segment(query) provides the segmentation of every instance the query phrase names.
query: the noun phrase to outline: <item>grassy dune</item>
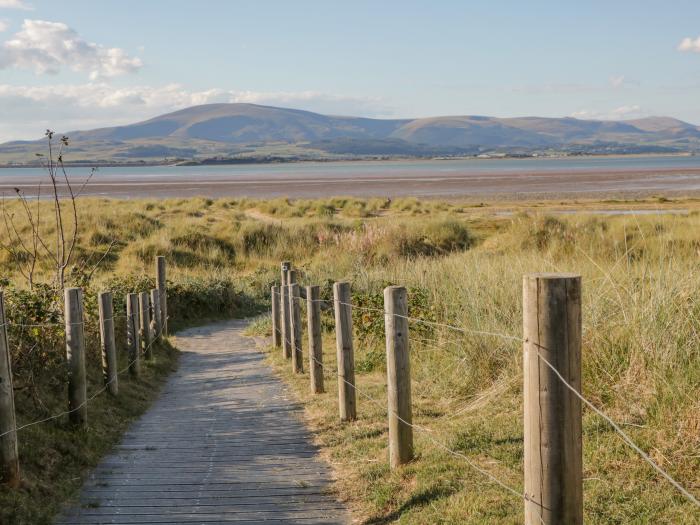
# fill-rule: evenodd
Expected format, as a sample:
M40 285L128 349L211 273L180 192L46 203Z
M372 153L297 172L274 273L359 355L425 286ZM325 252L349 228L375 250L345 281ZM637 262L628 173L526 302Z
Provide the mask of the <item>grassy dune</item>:
M410 315L459 327L514 336L521 335L521 280L524 273L536 271L572 271L582 274L584 294L583 394L613 417L653 459L696 496L700 493L700 286L698 275L700 205L697 201L582 202L479 205L405 199L331 199L320 201L272 201L183 199L160 201L82 200L78 261L95 261L115 242L89 284L96 289L111 280L152 273L153 255L168 256L173 289L181 289L181 310L193 319L231 312L227 304L248 311L267 306L270 285L279 278L279 261L289 258L301 272L301 284L320 284L327 299L333 280L352 281L355 303L370 309L355 311L359 421L345 426L337 421L334 345L330 313L323 314L327 395L311 397L307 378L294 377L275 351L269 357L303 400L324 452L339 472L338 492L366 523L386 523L399 519L406 523L521 523L523 502L484 477L463 460L438 449L431 441L437 439L518 491L522 491L522 357L519 343L496 336L481 336L411 323L414 422L426 430L416 433L417 461L393 473L387 466L386 398L382 316L380 291L389 283L409 287ZM584 507L588 523L695 523L700 519L700 512L641 460L603 420L584 410ZM584 212L586 208L688 208L689 215L595 217ZM11 281L21 288L23 283L7 253L0 255L0 263ZM89 263L69 275L76 283L84 279ZM264 318L255 328L263 334L270 326ZM43 262L39 272L48 279L52 269ZM578 215L556 215L558 210L583 210Z

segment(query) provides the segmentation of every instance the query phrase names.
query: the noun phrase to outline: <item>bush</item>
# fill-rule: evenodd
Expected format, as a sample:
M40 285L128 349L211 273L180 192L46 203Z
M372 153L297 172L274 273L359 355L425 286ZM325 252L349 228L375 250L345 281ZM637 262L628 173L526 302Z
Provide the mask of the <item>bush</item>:
M167 282L168 295L167 300L170 331L199 320L228 317L240 317L257 312L254 301L234 286L233 281L228 279L213 277L188 277L181 280ZM141 276L137 277L116 277L108 280L103 287L113 291L114 297L115 311L125 311L125 298L127 294L137 290L145 291L155 288L155 279L148 277Z
M438 220L425 223L417 227L410 229L403 225L391 229L381 244L379 254L387 258L397 257L438 256L466 250L472 246L473 240L468 230L462 223L452 220Z
M177 248L184 248L200 258L204 258L219 264L233 261L235 257L235 250L231 243L225 240L206 234L199 230L192 229L182 234L172 238L171 243Z
M353 309L353 327L359 343L364 352L359 352L356 367L358 371L367 372L385 367L386 361L384 348L385 334L385 322L383 312L384 306L383 289L393 283L383 282L377 292L353 291L352 302L357 307ZM431 322L436 320L434 310L429 302L429 291L421 288L411 287L407 289L408 299L408 316ZM428 323L411 323L411 333L413 337L422 338L429 338L434 334L434 328Z

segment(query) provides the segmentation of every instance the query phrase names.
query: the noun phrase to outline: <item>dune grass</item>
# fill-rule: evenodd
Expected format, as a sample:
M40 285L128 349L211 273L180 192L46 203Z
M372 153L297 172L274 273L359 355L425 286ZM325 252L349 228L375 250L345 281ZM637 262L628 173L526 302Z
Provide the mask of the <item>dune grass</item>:
M487 204L432 201L340 198L320 200L185 199L117 202L97 199L82 200L78 261L95 261L115 242L90 286L107 286L114 277L152 273L153 255L166 255L174 288L188 289L179 308L193 319L231 314L223 304L237 303L238 311L252 312L269 306L269 287L279 279L279 261L289 259L299 268L301 284L320 284L327 299L334 279L352 281L354 303L381 310L381 291L388 283L408 286L411 315L464 328L519 337L521 330L521 280L524 273L539 271L570 271L582 274L584 295L583 394L614 418L652 458L695 495L700 494L700 287L698 258L700 249L700 203L693 201L586 202ZM327 394L310 396L307 377L294 377L276 351L269 358L305 404L306 413L324 453L338 471L337 489L362 523L522 523L522 502L472 468L466 460L449 455L432 443L437 439L518 491L522 490L522 357L520 345L506 338L474 335L412 323L410 329L415 423L426 430L416 434L417 460L396 472L388 470L383 322L381 312L355 310L357 385L367 397L359 396L358 422L341 425L337 418L334 345L330 313L324 313L324 352ZM695 523L699 512L625 445L604 421L584 409L584 504L587 523ZM688 208L688 215L592 216L586 209L627 208ZM23 282L4 253L0 259L7 276L21 288ZM255 328L262 334L270 327L262 320ZM42 276L50 278L50 266L42 262ZM573 215L557 215L558 210L582 211ZM71 273L79 281L85 270Z

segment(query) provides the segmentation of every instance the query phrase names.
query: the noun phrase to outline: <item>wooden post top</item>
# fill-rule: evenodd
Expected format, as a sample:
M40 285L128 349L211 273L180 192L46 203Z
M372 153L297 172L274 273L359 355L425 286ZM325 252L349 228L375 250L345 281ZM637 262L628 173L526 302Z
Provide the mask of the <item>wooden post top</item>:
M536 273L526 274L522 277L526 280L570 280L581 279L581 275L573 273L551 273L544 272L540 273Z

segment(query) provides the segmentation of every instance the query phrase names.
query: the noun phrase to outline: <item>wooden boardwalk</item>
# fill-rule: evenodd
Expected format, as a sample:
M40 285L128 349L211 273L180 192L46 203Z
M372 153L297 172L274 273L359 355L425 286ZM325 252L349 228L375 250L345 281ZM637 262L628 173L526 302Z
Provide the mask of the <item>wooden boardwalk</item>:
M177 337L177 345L183 352L178 371L170 378L159 399L145 415L130 428L117 450L102 461L83 486L78 505L66 510L56 521L60 524L200 524L247 523L345 524L350 522L347 512L329 492L330 469L318 456L310 434L301 420L301 408L292 402L252 341L241 334L245 322L228 321L181 332Z

